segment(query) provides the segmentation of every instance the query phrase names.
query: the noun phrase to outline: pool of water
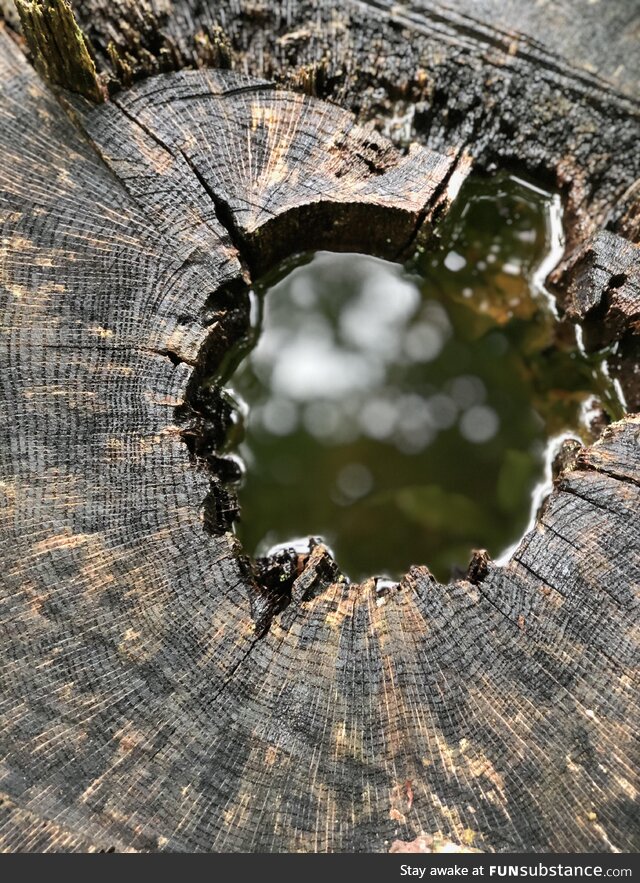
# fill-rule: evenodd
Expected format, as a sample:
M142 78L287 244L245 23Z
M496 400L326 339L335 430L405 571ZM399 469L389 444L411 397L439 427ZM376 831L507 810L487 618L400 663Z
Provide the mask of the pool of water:
M358 254L315 253L290 260L256 286L253 346L228 382L243 418L244 439L235 449L246 464L240 492L241 518L235 527L247 551L257 556L304 536L321 537L331 547L342 570L355 581L371 575L399 576L413 564L426 564L443 581L467 566L472 548L485 548L496 557L519 540L531 519L535 496L547 479L549 452L560 436L569 433L586 438L585 413L601 404L610 419L620 417L620 404L599 358L585 356L577 345L573 329L555 319L552 300L542 286L544 278L562 252L559 199L513 177L469 180L442 230L439 249L418 254L405 266Z

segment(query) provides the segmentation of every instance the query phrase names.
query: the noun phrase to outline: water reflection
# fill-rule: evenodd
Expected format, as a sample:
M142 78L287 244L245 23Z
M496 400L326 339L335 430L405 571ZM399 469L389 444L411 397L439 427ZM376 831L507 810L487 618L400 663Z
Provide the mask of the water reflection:
M604 398L606 407L615 412L615 397L597 364L581 356L568 330L554 322L545 292L539 292L539 267L560 244L552 239L554 198L511 177L466 184L444 232L441 251L418 255L407 268L367 256L318 253L282 268L278 277L267 280L258 293L261 308L259 341L233 377L234 390L251 406L240 451L248 467L241 493L242 521L237 528L247 550L259 552L304 533L323 537L333 548L341 567L355 580L376 573L397 577L412 563L427 563L440 578L447 579L453 567L466 565L471 547L485 546L496 556L522 533L529 517L533 490L543 475L547 440L565 430L580 430L580 415L594 390Z

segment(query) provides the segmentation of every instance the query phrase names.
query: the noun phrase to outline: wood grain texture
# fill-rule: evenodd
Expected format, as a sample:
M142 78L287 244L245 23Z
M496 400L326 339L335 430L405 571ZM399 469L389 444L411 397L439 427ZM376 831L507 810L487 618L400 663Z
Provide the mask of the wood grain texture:
M119 142L127 146L122 134L131 128L138 142L144 138L186 168L201 184L254 271L258 273L293 252L330 246L347 252L362 244L362 225L367 225L367 250L393 258L410 244L435 208L452 201L470 164L453 149L447 157L416 145L404 156L372 128L358 126L350 112L307 96L276 91L273 84L230 72L186 71L158 79L154 77L116 97L106 132L105 115L98 110L91 113L87 131L96 144ZM103 155L109 164L112 158L103 150ZM123 114L114 116L116 106Z
M439 3L435 0L415 0L401 5L390 0L277 0L223 0L215 4L193 0L151 0L143 4L126 0L73 0L73 7L95 55L104 82L112 92L157 72L204 66L231 67L261 78L268 77L287 87L334 100L356 112L359 120L372 120L404 144L413 139L437 151L470 155L479 169L512 166L558 188L564 195L568 262L605 229L637 242L640 211L640 155L636 147L640 137L637 52L629 51L638 29L638 6L631 0L592 4L586 0L565 0L540 6L522 0ZM640 335L631 327L618 334L620 343L610 362L631 410L640 409L640 375L634 369L640 357Z
M445 153L422 147L404 156L337 106L279 90L239 72L187 71L143 80L98 109L71 95L54 99L7 36L0 32L0 142L2 422L0 629L0 850L390 851L396 841L441 840L484 850L571 851L640 849L638 806L638 596L640 588L640 417L629 416L567 464L535 525L504 568L482 559L470 579L439 586L425 568L412 568L396 591L377 593L374 581L349 586L318 547L293 583L288 606L269 610L270 628L256 631L256 583L228 526L233 505L203 449L185 444L185 431L214 435L224 417L218 402L194 398L194 378L213 372L246 321L245 279L279 255L285 237L312 247L356 247L398 254L444 209L467 167L464 138ZM365 211L376 223L357 223L347 240L341 218L361 219Z

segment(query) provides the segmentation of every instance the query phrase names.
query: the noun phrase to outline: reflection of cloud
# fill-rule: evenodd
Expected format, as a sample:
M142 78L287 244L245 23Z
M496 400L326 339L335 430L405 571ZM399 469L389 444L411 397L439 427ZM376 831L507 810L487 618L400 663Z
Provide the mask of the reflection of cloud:
M427 401L416 395L408 395L401 398L398 404L398 417L394 442L399 449L408 454L418 453L431 443L437 433L431 407Z
M455 422L458 410L456 405L452 398L443 393L439 393L431 397L428 401L433 421L436 427L440 429L446 429L451 427Z
M465 409L477 404L481 404L486 399L486 389L484 383L477 377L469 375L462 375L451 381L447 386L448 391L456 405L461 409Z
M420 293L415 285L392 271L381 272L377 267L376 272L370 274L363 281L358 295L346 303L340 315L339 324L341 335L346 343L364 351L369 351L381 360L387 361L396 358L400 343L399 332L410 320L420 303Z
M501 271L506 274L514 276L521 276L523 268L522 264L512 259L511 261L506 262L501 265Z
M303 274L294 275L291 280L290 289L290 296L292 301L300 308L311 308L317 304L317 297L314 288L314 281Z
M437 327L423 323L416 325L408 330L405 339L404 351L411 361L418 362L429 362L436 358L440 353L444 344L443 334Z
M323 440L335 437L339 429L341 418L340 410L330 402L319 401L310 403L305 407L303 420L305 428L315 437Z
M331 342L314 338L305 331L283 346L271 369L271 386L274 392L300 402L305 402L322 397L339 399L350 393L370 390L382 381L384 375L383 368L375 359L334 346Z
M400 267L374 258L319 255L309 264L299 268L273 288L265 305L264 328L250 361L257 375L278 397L302 403L324 398L339 400L357 393L369 393L381 385L390 366L399 361L421 363L431 361L438 356L452 331L445 309L435 301L424 304L416 281L405 275ZM332 304L333 282L338 288L338 295L346 282L348 292L340 304Z
M260 410L260 421L265 429L272 434L280 436L285 436L291 434L298 427L298 415L296 406L289 400L281 398L270 398Z
M456 405L450 397L440 393L426 398L416 394L400 395L398 391L388 390L388 398L379 397L365 402L360 410L359 419L362 432L370 438L389 441L405 453L416 453L422 450L433 441L439 429L450 428L455 423L458 412Z
M376 398L366 401L359 412L359 422L363 433L371 438L381 440L390 436L395 425L397 410L393 402L380 398Z

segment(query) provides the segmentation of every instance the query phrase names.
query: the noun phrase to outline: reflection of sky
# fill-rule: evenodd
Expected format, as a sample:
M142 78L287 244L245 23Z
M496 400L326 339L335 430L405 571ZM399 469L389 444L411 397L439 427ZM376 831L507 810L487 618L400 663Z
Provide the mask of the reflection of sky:
M406 454L418 453L431 444L440 431L456 426L470 443L486 443L499 429L498 415L485 401L487 392L481 379L464 373L439 388L423 381L420 392L412 388L411 375L419 367L437 359L453 332L446 310L438 301L425 299L415 281L398 266L372 257L320 253L272 288L266 301L261 337L249 360L263 390L251 412L251 428L281 437L303 428L324 444L346 443L361 436L391 444ZM353 488L368 486L366 481L357 482L348 474L338 486L346 498L363 496Z

